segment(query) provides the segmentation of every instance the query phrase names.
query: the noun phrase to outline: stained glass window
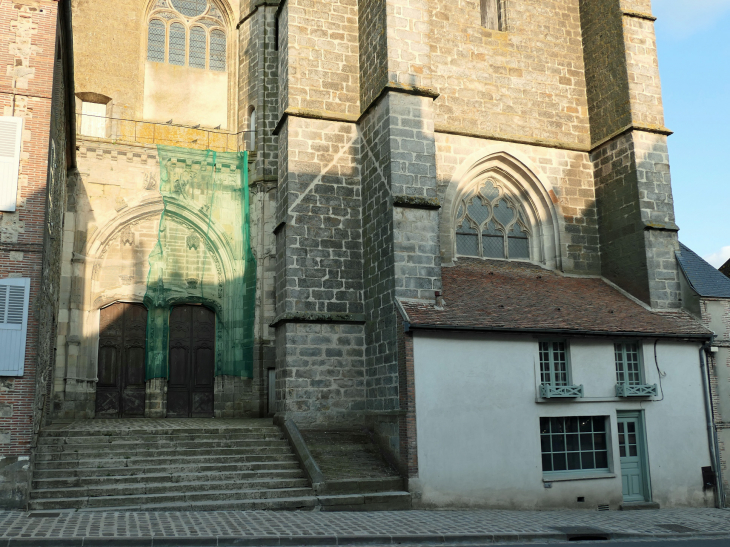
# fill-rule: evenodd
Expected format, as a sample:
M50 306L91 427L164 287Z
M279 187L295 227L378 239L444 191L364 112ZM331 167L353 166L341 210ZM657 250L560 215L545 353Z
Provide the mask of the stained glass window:
M170 26L169 45L169 52L168 56L170 64L179 65L185 65L186 34L185 27L180 23L174 23Z
M148 60L155 62L164 62L165 50L165 24L161 21L157 19L153 19L149 24L148 33Z
M456 222L456 249L458 255L503 259L507 258L518 259L530 259L529 233L519 202L491 180L487 180L478 190L464 198L459 205Z
M207 9L208 4L207 0L172 0L172 4L175 9L187 17L196 17L205 13Z
M226 71L226 37L223 31L217 30L213 30L210 35L210 69L217 71Z
M197 68L205 68L206 46L206 33L204 29L196 26L191 29L190 33L189 62L189 66Z

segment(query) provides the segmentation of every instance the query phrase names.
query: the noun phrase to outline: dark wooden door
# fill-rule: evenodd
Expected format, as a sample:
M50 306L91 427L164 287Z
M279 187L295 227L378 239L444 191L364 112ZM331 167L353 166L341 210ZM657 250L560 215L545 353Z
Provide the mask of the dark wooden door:
M145 307L139 304L117 303L100 310L100 333L98 363L98 379L96 391L96 417L101 418L134 417L143 417L145 408L145 366L147 311Z
M215 349L215 313L204 306L194 305L175 306L171 313L169 323L169 371L167 401L167 417L213 417Z

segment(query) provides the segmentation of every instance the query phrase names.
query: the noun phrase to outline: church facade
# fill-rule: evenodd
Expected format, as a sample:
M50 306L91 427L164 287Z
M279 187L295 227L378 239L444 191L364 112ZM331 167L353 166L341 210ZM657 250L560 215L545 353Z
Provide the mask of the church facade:
M239 0L74 0L73 19L78 173L70 179L65 210L58 326L48 420L191 417L292 419L300 428L366 427L424 506L465 505L523 508L623 504L712 505L720 458L706 431L707 391L697 357L713 334L683 311L677 239L654 29L650 0ZM493 454L488 470L445 466L461 443ZM663 444L678 434L703 447L690 454L674 454ZM671 434L660 424L663 408L683 409ZM494 474L518 474L529 466L523 482L502 487ZM443 412L460 424L458 440L448 434ZM493 486L471 489L466 472ZM680 479L651 469L691 470ZM504 442L511 430L525 437L517 445ZM498 427L480 428L491 415L503 420ZM525 456L506 464L512 449ZM669 374L667 400L660 383Z

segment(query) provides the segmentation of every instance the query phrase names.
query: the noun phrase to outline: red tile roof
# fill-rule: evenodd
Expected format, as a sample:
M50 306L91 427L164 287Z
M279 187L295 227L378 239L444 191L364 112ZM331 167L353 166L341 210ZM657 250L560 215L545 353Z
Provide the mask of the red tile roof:
M566 276L528 263L459 258L457 266L442 268L444 306L440 309L433 304L403 300L401 303L412 327L472 328L482 330L553 332L560 331L591 334L666 335L681 337L708 337L712 334L697 320L685 312L652 312L630 299L600 278Z

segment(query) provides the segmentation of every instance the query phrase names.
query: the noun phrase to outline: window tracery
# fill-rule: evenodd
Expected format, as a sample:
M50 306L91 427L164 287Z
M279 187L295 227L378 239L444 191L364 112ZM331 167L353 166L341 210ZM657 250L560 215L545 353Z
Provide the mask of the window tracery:
M149 20L148 31L147 60L151 61L225 72L227 43L224 18L221 9L210 0L156 0Z
M492 179L488 179L469 194L462 199L458 206L455 225L457 255L487 258L530 260L530 232L519 200L505 191L504 187Z

